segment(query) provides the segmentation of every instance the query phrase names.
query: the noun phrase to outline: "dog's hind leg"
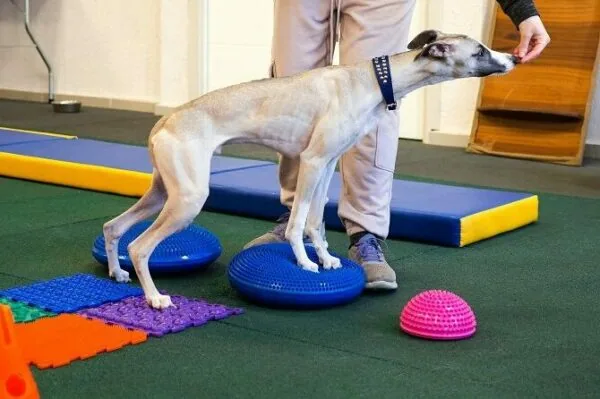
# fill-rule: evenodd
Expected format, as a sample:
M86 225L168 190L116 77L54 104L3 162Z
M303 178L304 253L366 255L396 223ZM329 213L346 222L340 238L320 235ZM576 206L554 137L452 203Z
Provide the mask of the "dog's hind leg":
M321 263L325 269L336 268L340 267L340 260L332 255L327 251L328 245L325 236L325 228L323 218L324 212L324 208L328 200L327 194L337 161L337 159L333 159L327 165L325 172L316 189L311 203L306 225L305 229L305 233L311 240L319 257Z
M155 147L162 150L155 153L155 161L167 191L167 198L164 208L151 226L129 245L128 249L138 277L144 291L147 302L154 308L165 308L172 305L170 297L159 293L153 281L148 268L148 260L157 245L169 236L189 226L199 213L208 197L211 158L215 147L208 143L196 141L192 144L175 140L169 140L166 135L164 140L157 137Z
M151 185L147 192L132 206L126 211L117 217L105 223L103 227L103 231L105 242L105 248L108 260L109 277L113 278L118 282L130 282L129 273L120 267L118 256L118 247L120 238L135 224L158 213L164 204L166 199L166 192L160 176L155 168L153 172Z

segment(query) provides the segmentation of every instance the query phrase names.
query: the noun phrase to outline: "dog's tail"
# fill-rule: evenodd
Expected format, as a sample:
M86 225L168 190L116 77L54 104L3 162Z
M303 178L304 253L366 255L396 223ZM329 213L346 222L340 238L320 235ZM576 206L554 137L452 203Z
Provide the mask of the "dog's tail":
M161 130L164 126L168 118L167 114L158 120L153 127L149 135L148 141L149 145L152 143L152 137Z

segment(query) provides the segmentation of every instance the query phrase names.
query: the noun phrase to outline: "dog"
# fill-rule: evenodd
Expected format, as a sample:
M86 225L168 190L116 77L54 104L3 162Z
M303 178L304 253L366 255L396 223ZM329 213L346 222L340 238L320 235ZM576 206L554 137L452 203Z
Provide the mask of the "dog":
M302 238L308 236L324 269L340 268L340 260L329 253L322 222L327 191L338 159L367 133L375 129L380 113L391 112L384 99L373 60L348 66L330 66L312 70L292 76L251 81L212 91L178 108L171 115L160 118L149 134L148 144L153 170L151 185L139 201L119 216L105 223L103 227L109 266L109 276L119 282L130 282L129 274L120 268L117 251L120 238L132 225L160 213L151 226L128 245L128 250L147 302L153 308L160 309L172 306L171 298L158 292L149 271L148 261L156 246L167 237L187 227L201 211L208 197L211 159L216 149L227 143L252 143L264 145L286 156L299 158L300 166L296 192L285 236L292 248L299 267L317 273L319 266L308 258ZM466 35L447 34L434 30L426 30L417 35L408 45L407 51L389 56L387 64L394 96L400 98L422 87L452 80L510 73L519 60L510 54L497 52Z

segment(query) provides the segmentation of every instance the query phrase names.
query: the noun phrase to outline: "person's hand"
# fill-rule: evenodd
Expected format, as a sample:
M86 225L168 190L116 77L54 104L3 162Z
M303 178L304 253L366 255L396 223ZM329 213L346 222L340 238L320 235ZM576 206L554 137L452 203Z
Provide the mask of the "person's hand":
M533 60L539 56L550 42L551 40L539 16L534 16L522 21L519 25L519 29L521 37L520 43L513 52L513 55L519 58L521 63L526 63Z

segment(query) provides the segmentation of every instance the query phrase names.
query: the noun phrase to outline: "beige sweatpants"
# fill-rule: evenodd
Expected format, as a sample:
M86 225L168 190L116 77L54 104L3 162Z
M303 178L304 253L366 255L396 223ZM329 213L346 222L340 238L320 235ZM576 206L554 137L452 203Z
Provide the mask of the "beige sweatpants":
M350 64L382 55L397 53L406 50L411 20L416 0L275 0L272 75L282 77L331 64L334 49L333 45L338 39L340 64ZM340 164L343 186L337 214L343 222L349 235L365 230L386 239L388 234L390 219L390 203L399 129L398 111L388 111L383 114L376 130L368 133L365 138L341 158ZM300 160L280 156L279 176L281 187L281 201L288 209L292 206ZM339 38L336 30L339 25Z

